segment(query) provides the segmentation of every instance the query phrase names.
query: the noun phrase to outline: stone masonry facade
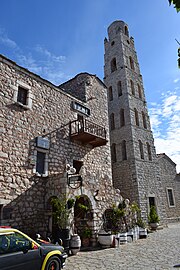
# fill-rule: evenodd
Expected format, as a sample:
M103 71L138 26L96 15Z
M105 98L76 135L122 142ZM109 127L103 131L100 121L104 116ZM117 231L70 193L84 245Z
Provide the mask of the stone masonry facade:
M180 216L179 206L178 208L180 198L179 193L178 181L176 181L176 169L171 165L172 161L167 162L166 167L160 158L157 158L148 112L142 78L134 45L134 38L129 36L128 25L122 21L114 21L108 28L108 37L104 41L105 52L104 59L105 63L104 68L104 81L107 87L108 93L108 108L110 132L110 137L112 160L113 183L115 187L120 189L123 196L130 199L131 202L136 201L139 205L142 211L142 217L147 221L149 210L151 205L155 205L162 222L166 222L169 218L176 218ZM170 198L172 206L170 208L168 202L169 196L174 198L174 203L172 202L173 198Z
M39 232L44 236L51 232L52 210L49 203L52 197L64 194L68 199L77 196L88 199L91 209L91 226L95 239L95 234L102 225L102 217L105 210L127 198L132 202L137 202L141 208L143 217L146 221L150 204L155 204L162 221L178 219L180 215L180 179L176 172L175 164L164 154L156 155L153 136L150 124L143 85L133 39L129 37L128 25L121 21L115 21L108 29L108 39L105 39L105 74L104 83L95 75L84 73L78 74L72 79L60 85L56 86L1 55L0 56L0 196L0 225L10 225L21 229L30 234ZM75 168L74 177L68 174L67 167ZM80 181L72 187L71 179Z
M70 81L63 85L63 89L55 86L49 82L21 67L3 56L0 56L0 70L1 118L0 122L1 128L0 170L1 174L0 179L0 187L1 223L11 225L27 231L39 232L44 235L48 229L48 223L51 213L48 207L49 198L63 194L67 194L67 197L73 197L77 195L89 197L93 215L93 230L96 231L102 222L102 215L106 208L112 206L112 204L122 200L119 190L113 189L112 180L110 152L108 128L107 95L107 91L105 85L96 76L85 73L80 74ZM70 139L70 123L77 119L79 115L89 121L105 128L106 132L106 141L104 145L95 147L88 143ZM83 181L82 187L77 189L71 189L67 183L67 178L66 165L70 164L72 167L74 159L82 163L81 174ZM17 99L17 93L22 87L26 92L27 104L21 104ZM78 99L68 93L64 89L69 87L73 89L75 84L77 86L81 97ZM44 157L44 170L41 175L37 170L37 161L40 156ZM43 147L37 143L37 138L46 140L42 142L48 143L50 147ZM80 111L85 109L91 112L89 116L85 115ZM71 106L75 103L80 106L80 110ZM98 199L95 200L94 194L98 189Z

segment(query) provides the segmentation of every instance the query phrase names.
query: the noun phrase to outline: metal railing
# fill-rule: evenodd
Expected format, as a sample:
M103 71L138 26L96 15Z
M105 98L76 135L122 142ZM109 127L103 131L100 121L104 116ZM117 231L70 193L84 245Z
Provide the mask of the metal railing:
M101 138L106 139L106 132L105 128L90 121L86 119L76 119L78 120L71 121L70 124L70 135L72 135L84 133L88 133Z

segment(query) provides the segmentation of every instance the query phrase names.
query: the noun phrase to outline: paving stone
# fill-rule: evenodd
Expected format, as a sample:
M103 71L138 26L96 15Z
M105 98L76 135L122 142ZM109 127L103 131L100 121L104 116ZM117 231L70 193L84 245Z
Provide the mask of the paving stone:
M97 250L89 251L83 251L79 252L76 256L72 256L68 257L65 269L72 270L122 270L155 270L178 269L173 267L175 265L180 264L180 223L174 223L168 225L168 227L149 234L146 239L140 239L131 243L124 245L119 248L113 248Z

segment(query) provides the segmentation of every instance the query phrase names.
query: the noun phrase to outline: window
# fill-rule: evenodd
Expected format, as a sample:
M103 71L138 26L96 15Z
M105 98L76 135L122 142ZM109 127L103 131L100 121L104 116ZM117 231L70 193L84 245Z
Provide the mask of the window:
M135 95L135 92L134 83L131 79L130 81L131 87L131 91L132 95Z
M25 89L20 86L18 87L18 91L17 102L18 102L24 105L27 105L27 93L28 93L27 89Z
M121 109L120 112L120 127L124 126L125 124L125 120L124 109Z
M148 142L146 143L147 147L148 158L151 162L152 160L151 148Z
M140 99L142 99L142 94L140 85L138 83L138 94Z
M134 70L134 62L131 56L129 56L130 66L131 69Z
M124 28L125 35L128 36L129 36L129 34L128 27L126 25Z
M76 170L76 174L79 174L80 170L83 165L83 162L82 161L74 160L73 161L73 166Z
M45 170L45 160L46 154L43 152L41 152L37 151L37 155L36 166L36 172L40 174L40 175L43 174L44 174Z
M26 109L31 109L32 107L32 98L31 87L27 84L24 83L20 81L17 81L18 86L13 86L14 94L13 98L16 103L20 106Z
M112 86L110 86L109 89L109 100L112 101L113 99L113 93Z
M113 72L117 70L116 59L117 58L113 58L111 62L111 72Z
M26 238L22 235L20 233L14 232L10 233L8 233L0 235L0 254L10 253L15 252L32 249L32 244L30 240Z
M147 128L147 126L146 117L143 111L142 114L143 126L146 130Z
M138 127L139 125L139 119L138 112L136 108L134 108L135 118L135 123Z
M127 155L126 146L126 142L124 139L121 144L122 156L122 160L127 160Z
M117 161L116 154L116 145L114 142L111 147L111 157L113 162L116 162Z
M175 202L174 198L173 189L171 188L167 188L167 193L168 199L169 207L171 207L175 206Z
M110 129L113 130L115 129L115 123L114 118L114 114L113 112L110 116Z
M139 147L140 155L141 159L144 159L144 156L143 145L141 141L142 140L137 141L139 142Z
M117 86L118 92L118 96L121 96L122 94L122 85L121 81L118 81Z

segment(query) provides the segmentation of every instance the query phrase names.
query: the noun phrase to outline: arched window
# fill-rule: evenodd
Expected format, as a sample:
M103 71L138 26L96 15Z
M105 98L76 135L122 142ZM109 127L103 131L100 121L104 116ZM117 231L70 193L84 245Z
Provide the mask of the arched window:
M115 129L115 123L114 118L114 114L113 112L110 116L110 129L113 130Z
M135 118L135 123L138 127L139 125L139 117L138 112L136 108L134 108Z
M147 142L146 144L147 146L148 158L151 162L152 161L152 157L150 144Z
M111 72L113 72L117 70L116 58L113 58L111 62Z
M127 155L126 146L126 142L124 139L121 144L122 158L122 160L127 160Z
M112 101L113 99L113 93L112 86L110 86L109 89L109 100Z
M122 85L121 81L118 81L117 86L118 92L118 96L121 96L122 94Z
M120 127L124 126L125 124L125 120L124 109L121 109L120 112Z
M135 95L135 92L134 83L131 79L130 81L131 87L131 91L132 95Z
M134 62L131 56L129 56L130 66L131 69L134 70Z
M126 25L124 28L125 36L126 34L129 38L129 33L128 28Z
M116 145L114 142L111 147L111 157L113 162L116 162L117 161L116 154Z
M143 126L146 130L147 128L147 126L146 117L143 111L142 114Z
M141 141L142 140L137 141L139 142L139 147L140 155L141 159L144 159L144 156L143 145Z
M142 94L140 85L138 83L138 94L140 99L142 99Z

